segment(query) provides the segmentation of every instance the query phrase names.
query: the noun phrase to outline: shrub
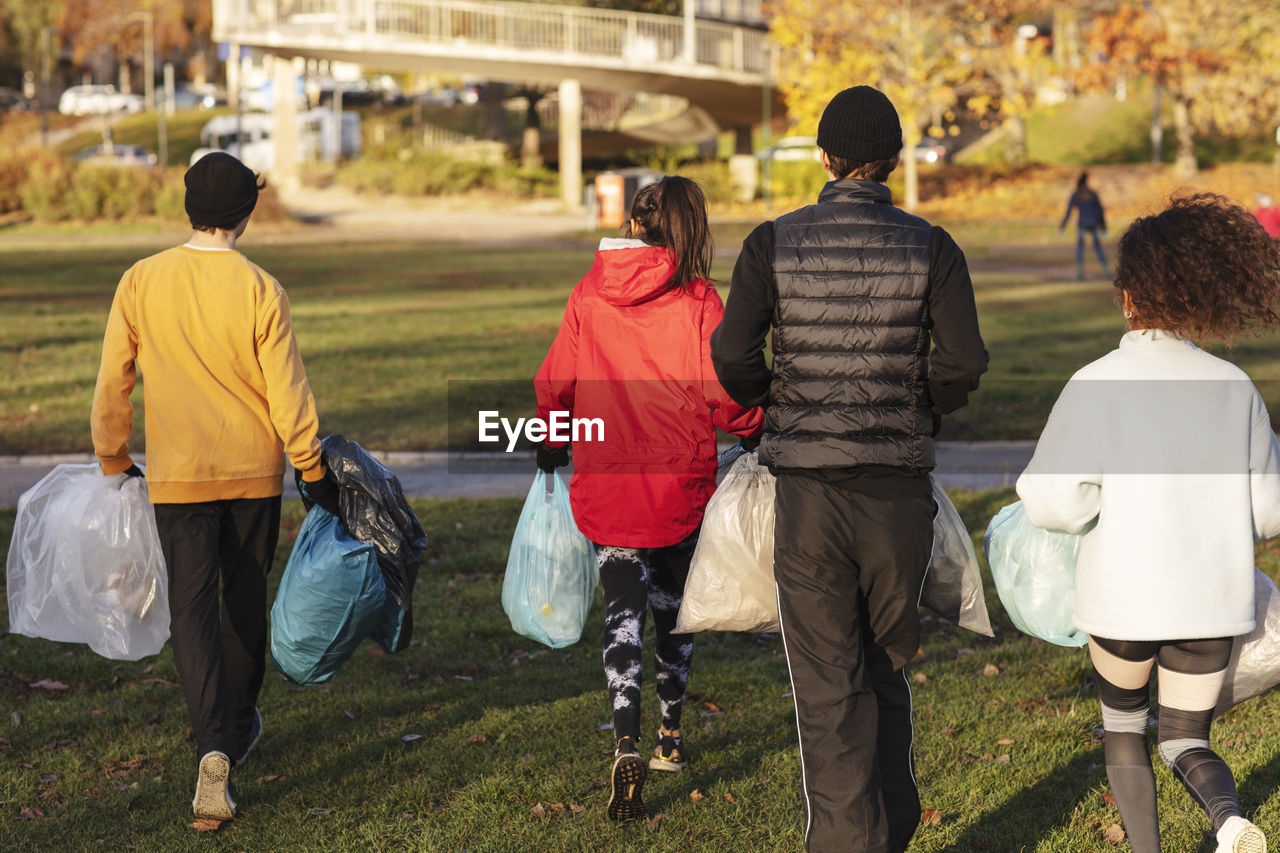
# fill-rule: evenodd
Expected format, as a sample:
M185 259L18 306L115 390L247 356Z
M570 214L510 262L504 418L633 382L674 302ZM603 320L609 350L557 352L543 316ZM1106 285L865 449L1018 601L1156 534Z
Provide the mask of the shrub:
M27 175L19 190L22 207L33 218L49 221L60 221L71 217L68 202L74 170L73 164L65 158L41 151L28 162Z
M23 207L20 195L20 189L27 176L29 160L29 155L10 153L0 157L0 214L10 213L21 210Z
M72 218L86 220L102 219L115 221L153 215L155 211L155 199L159 178L151 172L143 168L99 165L82 165L73 170L67 201L68 210Z
M335 175L339 184L355 191L412 196L438 196L490 191L523 197L553 195L558 187L558 176L545 168L528 169L505 159L497 160L474 156L456 156L438 151L418 152L402 149L396 156L385 159L366 157L339 166Z

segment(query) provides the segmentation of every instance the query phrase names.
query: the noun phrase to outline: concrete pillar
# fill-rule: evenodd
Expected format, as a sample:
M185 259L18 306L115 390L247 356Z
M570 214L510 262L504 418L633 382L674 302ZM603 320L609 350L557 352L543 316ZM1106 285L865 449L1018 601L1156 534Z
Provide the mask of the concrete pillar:
M234 42L229 45L228 57L225 63L225 80L228 102L228 106L235 110L239 107L241 78L241 46Z
M299 138L296 88L302 60L292 60L276 56L272 64L274 108L273 112L274 166L272 170L272 180L283 190L296 189L299 185Z
M563 202L569 210L577 211L582 209L582 154L581 129L583 101L581 83L577 80L563 80L559 86L559 169Z

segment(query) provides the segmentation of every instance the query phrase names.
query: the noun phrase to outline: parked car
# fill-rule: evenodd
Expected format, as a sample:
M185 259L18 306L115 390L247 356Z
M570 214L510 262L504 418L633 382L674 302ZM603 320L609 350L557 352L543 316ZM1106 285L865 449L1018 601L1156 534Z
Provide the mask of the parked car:
M69 88L63 92L59 100L59 113L76 116L117 113L135 113L143 111L145 103L141 95L119 93L113 85L78 85Z
M271 113L252 112L239 115L223 115L212 118L202 128L200 136L201 146L192 153L189 163L193 164L211 151L225 151L235 156L256 172L270 172L275 166L275 144L273 138L275 119ZM298 113L298 156L302 162L333 162L340 153L342 157L358 157L361 152L361 118L355 111L344 111L341 116L341 140L335 140L335 112L328 108L318 108ZM335 150L335 143L340 144L341 152Z
M784 137L757 153L757 157L762 160L781 161L803 161L807 160L820 161L820 154L816 142L816 138L811 136Z
M915 147L915 155L917 162L928 163L944 162L950 153L946 145L934 139L924 139Z
M0 112L22 112L35 109L35 103L27 98L20 92L14 89L6 87L0 87Z
M207 91L202 91L189 87L177 87L174 92L174 107L178 110L201 109L211 109L217 106L218 101L215 95ZM164 108L166 100L166 94L163 88L156 88L155 95L157 108Z
M71 158L74 162L96 165L154 168L158 162L157 155L138 145L103 144L84 149L73 154Z

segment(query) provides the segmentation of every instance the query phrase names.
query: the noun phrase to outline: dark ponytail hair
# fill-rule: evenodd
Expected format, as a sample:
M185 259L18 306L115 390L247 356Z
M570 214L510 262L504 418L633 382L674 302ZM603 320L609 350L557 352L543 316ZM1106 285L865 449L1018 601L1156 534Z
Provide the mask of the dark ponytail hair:
M665 176L658 182L644 187L638 191L633 201L628 228L628 236L639 238L649 245L666 248L675 264L674 272L666 284L667 289L681 288L687 292L696 280L709 280L714 248L708 224L705 198L700 188L694 181L678 176Z

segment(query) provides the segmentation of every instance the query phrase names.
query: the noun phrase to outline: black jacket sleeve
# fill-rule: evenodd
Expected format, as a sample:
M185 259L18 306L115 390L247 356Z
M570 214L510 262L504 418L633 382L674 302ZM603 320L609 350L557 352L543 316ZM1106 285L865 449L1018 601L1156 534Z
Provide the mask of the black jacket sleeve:
M711 357L719 381L733 400L744 407L767 405L771 375L763 349L772 322L777 296L777 287L773 269L774 235L772 222L765 222L752 231L744 242L733 272L726 308L721 322L711 337Z
M952 237L941 228L934 226L932 237L932 257L929 275L930 286L929 309L933 346L930 356L929 385L933 411L937 414L949 414L967 405L969 392L978 388L979 378L987 369L989 359L979 329L972 284L964 255Z

